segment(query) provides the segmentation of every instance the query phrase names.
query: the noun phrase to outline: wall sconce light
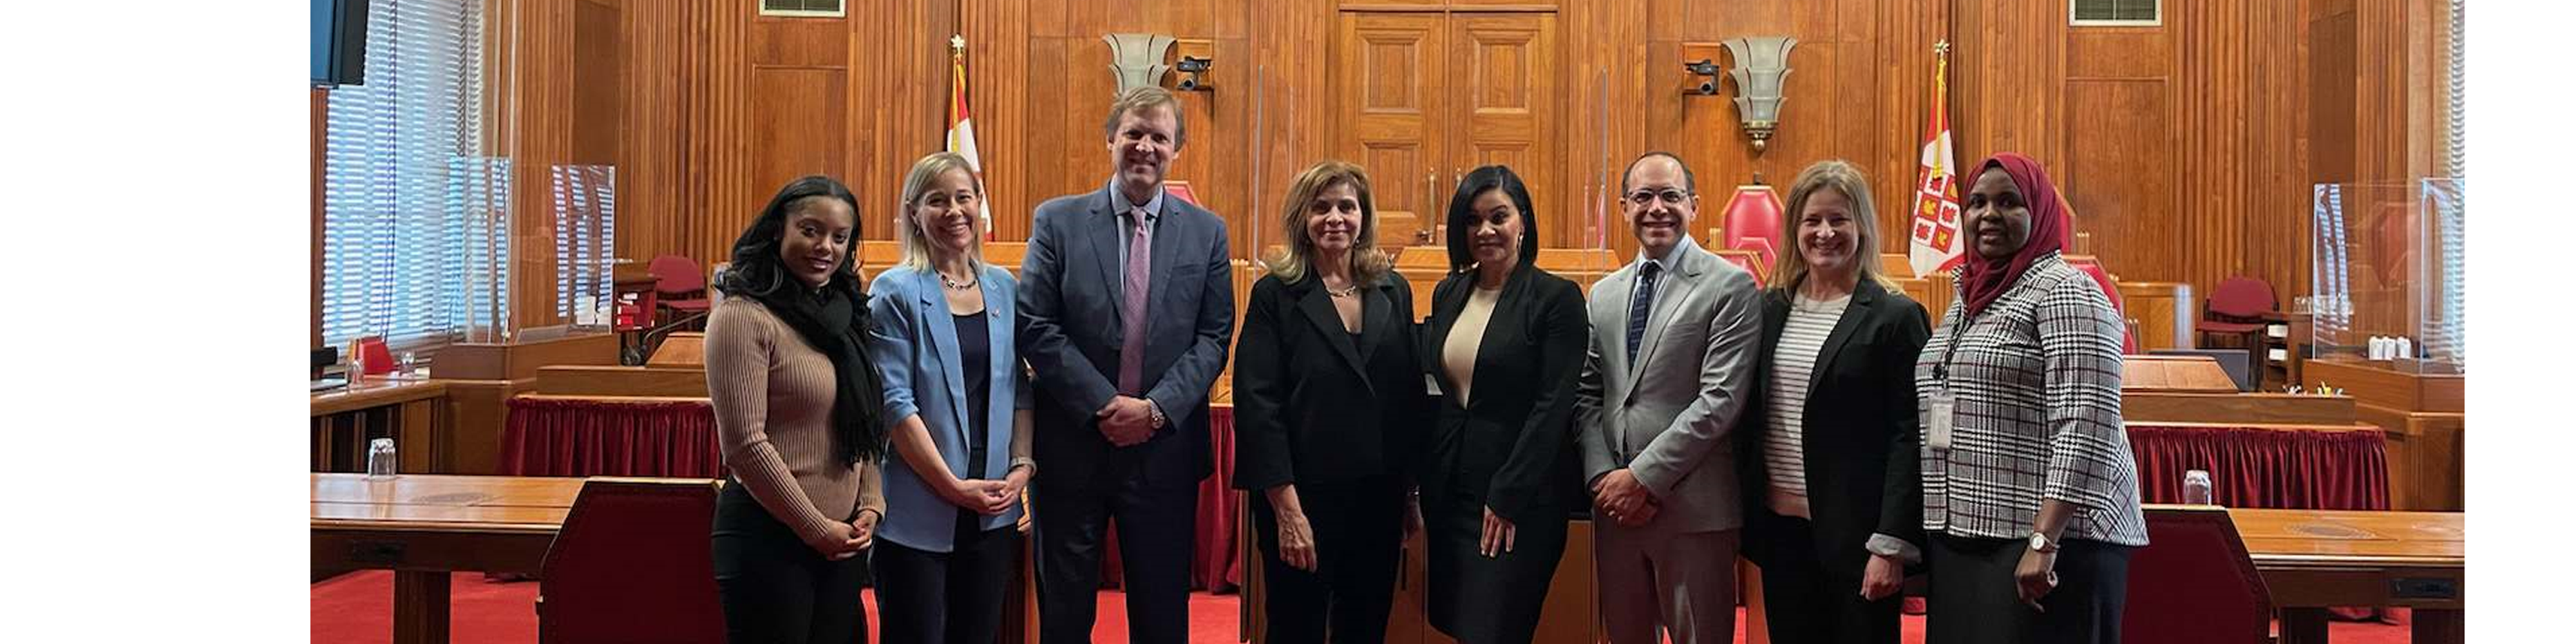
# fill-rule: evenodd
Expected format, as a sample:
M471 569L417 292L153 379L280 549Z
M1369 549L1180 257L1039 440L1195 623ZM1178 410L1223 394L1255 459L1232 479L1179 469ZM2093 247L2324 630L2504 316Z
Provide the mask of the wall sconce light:
M1131 33L1111 33L1103 37L1112 50L1113 57L1109 66L1115 77L1120 95L1137 88L1159 85L1161 77L1169 71L1170 67L1161 63L1176 40L1168 35Z
M1790 71L1785 62L1791 50L1798 42L1795 38L1780 36L1737 37L1722 42L1735 59L1737 64L1730 72L1739 88L1735 102L1744 131L1751 138L1752 146L1757 154L1766 150L1768 140L1777 127L1785 78Z
M1178 62L1175 69L1186 74L1176 87L1181 91L1208 91L1213 90L1202 80L1201 75L1209 70L1212 63L1212 59L1184 55Z
M1713 96L1718 94L1718 76L1721 69L1712 59L1703 59L1684 63L1684 68L1697 79L1692 87L1685 90L1686 94Z

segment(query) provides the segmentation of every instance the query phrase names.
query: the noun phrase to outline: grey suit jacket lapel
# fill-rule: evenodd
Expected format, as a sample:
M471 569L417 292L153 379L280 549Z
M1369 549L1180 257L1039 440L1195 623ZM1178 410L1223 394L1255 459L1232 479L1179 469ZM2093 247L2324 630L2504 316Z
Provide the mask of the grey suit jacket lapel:
M1686 237L1673 251L1667 261L1667 274L1660 277L1656 286L1655 301L1649 316L1636 363L1628 366L1632 397L1636 384L1643 375L1642 366L1659 348L1659 342L1680 304L1702 281L1696 278L1706 269L1703 257L1713 258Z
M1099 269L1100 279L1110 297L1113 329L1124 329L1123 310L1123 266L1119 261L1118 245L1121 232L1120 217L1112 205L1115 197L1109 192L1110 188L1104 188L1092 202L1091 217L1087 225L1090 229L1081 235L1089 241L1095 262ZM1111 335L1117 337L1114 330Z
M1169 294L1171 280L1158 278L1175 268L1179 259L1181 234L1186 228L1185 217L1181 216L1184 208L1178 197L1165 197L1163 207L1150 231L1151 250L1148 268L1149 295L1146 306L1149 328ZM1180 316L1194 319L1194 311ZM1164 311L1170 314L1181 314L1176 311Z

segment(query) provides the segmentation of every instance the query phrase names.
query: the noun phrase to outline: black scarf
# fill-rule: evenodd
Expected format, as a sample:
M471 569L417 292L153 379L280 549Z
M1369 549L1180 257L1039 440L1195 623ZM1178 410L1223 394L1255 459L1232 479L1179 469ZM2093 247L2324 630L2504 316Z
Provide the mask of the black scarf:
M865 335L870 324L869 311L859 302L860 294L849 276L836 276L833 282L817 290L798 284L753 296L817 350L830 359L835 373L836 393L831 415L835 456L845 463L874 462L882 456L886 443L881 378L868 358Z

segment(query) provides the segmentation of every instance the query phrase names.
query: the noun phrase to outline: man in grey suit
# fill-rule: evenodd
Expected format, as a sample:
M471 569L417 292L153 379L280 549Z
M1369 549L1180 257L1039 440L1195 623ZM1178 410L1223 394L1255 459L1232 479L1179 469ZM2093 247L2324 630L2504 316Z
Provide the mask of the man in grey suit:
M1211 472L1207 395L1226 363L1233 311L1227 230L1218 216L1165 193L1163 179L1186 139L1176 96L1156 86L1123 93L1103 126L1115 175L1102 190L1054 198L1037 207L1023 265L1018 346L1035 374L1036 420L1033 457L1040 465L1032 488L1042 643L1090 642L1103 553L1102 536L1112 520L1117 524L1131 642L1181 644L1187 637L1189 574L1198 483Z
M1760 297L1749 273L1695 245L1689 233L1699 203L1690 173L1677 156L1653 151L1633 161L1622 179L1622 207L1641 245L1639 258L1595 284L1588 305L1592 339L1577 391L1576 422L1584 469L1594 496L1598 590L1607 633L1614 644L1651 644L1661 627L1675 644L1728 643L1734 632L1736 565L1742 521L1732 432L1747 405L1761 332Z

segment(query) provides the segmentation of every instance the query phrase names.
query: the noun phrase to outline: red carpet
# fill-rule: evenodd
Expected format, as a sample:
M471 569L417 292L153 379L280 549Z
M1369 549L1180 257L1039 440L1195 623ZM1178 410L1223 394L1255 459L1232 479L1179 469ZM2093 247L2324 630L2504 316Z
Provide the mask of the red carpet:
M391 638L392 574L386 571L362 571L311 584L312 642L334 644L390 644ZM457 573L452 581L451 640L469 644L533 644L536 640L535 581L488 583L480 573ZM1192 594L1192 643L1215 644L1236 642L1238 595ZM2341 644L2396 644L2411 641L2406 627L2366 623L2336 622L2330 625L2330 639ZM1125 642L1123 593L1103 592L1100 596L1099 621L1093 637L1096 642ZM1906 616L1903 642L1922 642L1922 617ZM870 623L874 625L873 595L869 595ZM1743 621L1739 618L1738 638L1740 642Z

